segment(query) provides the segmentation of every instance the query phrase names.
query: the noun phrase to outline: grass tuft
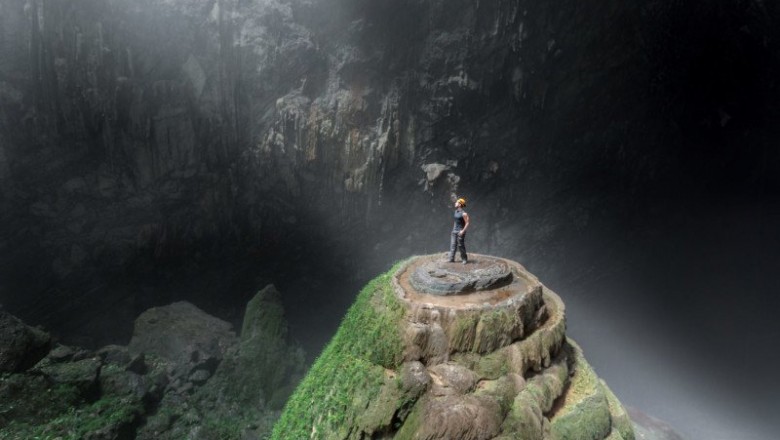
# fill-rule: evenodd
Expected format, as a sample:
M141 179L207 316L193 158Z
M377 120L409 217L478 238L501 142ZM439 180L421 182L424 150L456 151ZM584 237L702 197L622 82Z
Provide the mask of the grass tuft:
M397 263L392 269L369 282L362 290L344 318L335 336L314 363L306 376L288 401L280 418L274 427L271 439L317 439L329 437L334 433L340 433L345 438L349 434L341 431L352 424L379 392L384 382L386 369L397 369L402 360L403 344L401 333L401 323L406 311L394 292L392 277L402 263Z

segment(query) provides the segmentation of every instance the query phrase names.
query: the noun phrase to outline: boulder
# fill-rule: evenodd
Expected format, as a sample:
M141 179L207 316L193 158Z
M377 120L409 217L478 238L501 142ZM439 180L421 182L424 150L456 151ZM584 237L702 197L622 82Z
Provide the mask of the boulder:
M97 358L90 358L72 362L56 363L47 363L35 367L35 369L49 378L53 384L72 385L83 393L90 393L96 386L101 367L101 361Z
M472 396L446 396L433 399L423 409L425 423L418 429L417 434L414 438L419 438L433 440L439 439L482 440L492 439L499 434L501 423L501 411L499 405L494 400Z
M104 363L124 366L130 363L131 358L126 347L117 345L108 345L96 351L98 355L102 359Z
M0 372L20 372L28 369L45 357L51 347L51 339L49 334L41 330L28 326L15 317L0 310Z
M465 394L471 392L476 384L477 380L477 375L472 371L462 366L451 363L446 363L433 366L430 370L434 385L433 391L434 395L440 396L454 394Z
M136 319L132 338L128 347L131 357L143 354L158 356L172 363L178 374L187 375L196 370L203 369L213 372L224 357L227 350L238 342L230 324L206 313L190 303L182 301L165 306L152 308L144 312Z
M256 294L248 303L245 310L241 334L241 340L236 358L235 369L229 376L234 378L236 382L242 384L244 389L236 390L243 401L248 402L261 398L272 406L281 408L292 390L291 385L297 382L303 371L304 358L302 350L289 344L287 340L287 323L284 317L284 310L280 300L280 294L274 285L267 285ZM247 394L246 388L254 390Z
M73 348L63 345L59 345L53 349L49 352L48 357L51 361L56 362L66 362L72 360L75 353L75 351Z
M141 399L146 398L151 387L150 380L139 374L129 371L124 370L114 365L108 365L102 369L99 380L100 391L102 395L121 396L129 395Z
M92 357L94 355L89 351L84 349L71 347L59 344L49 352L46 358L50 361L55 363L70 362L78 361Z

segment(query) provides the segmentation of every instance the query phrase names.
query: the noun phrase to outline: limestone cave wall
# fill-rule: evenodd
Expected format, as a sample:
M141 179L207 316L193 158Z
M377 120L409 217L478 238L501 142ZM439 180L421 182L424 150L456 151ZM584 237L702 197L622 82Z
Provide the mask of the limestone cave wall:
M623 216L645 196L644 189L726 172L772 186L777 164L767 120L750 118L757 95L771 117L777 92L770 78L778 66L775 6L756 1L693 6L681 2L555 1L376 0L209 0L72 0L0 0L0 262L3 303L21 316L55 325L87 303L133 316L159 299L139 282L185 269L194 274L215 263L263 268L284 277L286 260L310 267L314 258L334 262L336 273L360 278L368 260L382 267L387 261L442 247L433 237L446 225L451 193L466 194L481 225L471 235L483 252L533 259L554 248L551 242L576 233L595 216ZM715 69L724 56L763 61L753 69L726 71L725 80L709 80L693 61L698 54ZM726 52L706 52L718 34L734 42ZM748 97L736 93L747 73L757 72ZM714 155L720 164L703 168L694 166L702 155ZM748 153L734 153L746 135L750 138ZM703 153L707 139L727 139Z

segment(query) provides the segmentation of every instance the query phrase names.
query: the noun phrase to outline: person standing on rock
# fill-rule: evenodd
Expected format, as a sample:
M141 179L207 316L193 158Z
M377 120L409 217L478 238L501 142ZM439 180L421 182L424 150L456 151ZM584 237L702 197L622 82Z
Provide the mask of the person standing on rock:
M454 223L453 230L451 234L451 239L449 257L449 262L454 262L456 250L459 250L461 258L463 264L467 264L468 260L465 244L466 231L470 223L469 215L462 209L466 207L466 201L464 198L460 198L455 202Z

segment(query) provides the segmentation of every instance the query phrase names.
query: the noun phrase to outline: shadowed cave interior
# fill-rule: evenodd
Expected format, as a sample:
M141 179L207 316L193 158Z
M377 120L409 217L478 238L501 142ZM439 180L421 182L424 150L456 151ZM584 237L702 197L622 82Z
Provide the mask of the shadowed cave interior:
M577 340L592 365L623 403L668 422L687 439L769 439L777 429L778 352L770 347L780 337L774 276L780 267L779 120L780 15L776 3L754 0L729 0L708 4L674 1L619 2L603 0L586 4L570 0L481 2L428 0L102 1L0 1L0 309L49 332L57 343L88 349L130 344L135 320L148 309L185 301L240 330L248 303L268 284L274 284L287 321L297 367L308 367L332 336L362 286L399 260L448 250L452 195L465 196L473 223L466 241L469 251L516 260L561 296L567 306L567 332Z

